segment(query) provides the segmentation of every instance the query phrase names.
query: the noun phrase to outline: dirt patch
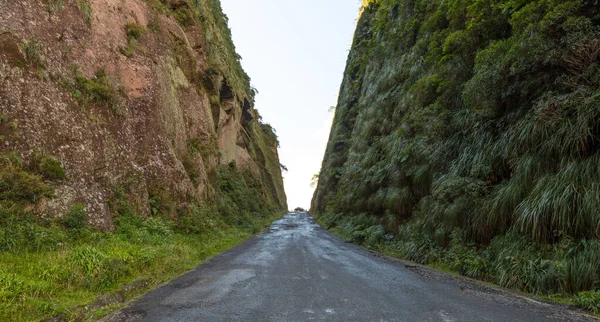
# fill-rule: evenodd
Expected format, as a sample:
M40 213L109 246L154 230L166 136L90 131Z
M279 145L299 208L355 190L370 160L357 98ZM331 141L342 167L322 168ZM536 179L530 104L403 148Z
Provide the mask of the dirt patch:
M25 56L22 51L20 47L20 43L19 39L14 36L9 32L0 33L0 54L11 66L22 65L25 63Z

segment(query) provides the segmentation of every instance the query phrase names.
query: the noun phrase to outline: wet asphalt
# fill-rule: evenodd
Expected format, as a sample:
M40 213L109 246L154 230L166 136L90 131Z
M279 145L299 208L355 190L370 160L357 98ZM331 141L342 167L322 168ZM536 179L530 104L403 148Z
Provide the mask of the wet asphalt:
M495 288L491 288L440 272L387 259L355 245L347 243L320 227L308 213L290 213L273 223L267 231L208 261L187 274L149 293L129 307L105 319L105 321L319 321L594 321L591 317L563 306L549 304Z

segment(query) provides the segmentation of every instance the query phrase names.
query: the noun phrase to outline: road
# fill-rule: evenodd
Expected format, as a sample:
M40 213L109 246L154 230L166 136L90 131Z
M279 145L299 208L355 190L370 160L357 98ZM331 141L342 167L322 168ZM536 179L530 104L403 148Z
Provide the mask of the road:
M323 229L306 213L290 213L274 223L267 231L208 261L191 272L151 292L128 308L104 320L107 321L347 321L591 321L592 319L577 311L561 306L544 303L497 288L491 288L434 270L387 259L355 245L347 243Z

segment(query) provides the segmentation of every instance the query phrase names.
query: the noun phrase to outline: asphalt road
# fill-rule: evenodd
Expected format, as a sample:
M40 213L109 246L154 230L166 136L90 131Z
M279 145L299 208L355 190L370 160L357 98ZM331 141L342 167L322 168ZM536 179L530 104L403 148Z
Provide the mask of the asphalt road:
M148 294L128 308L110 317L105 321L361 321L590 321L590 317L569 308L544 303L505 291L476 284L466 279L449 275L430 269L386 259L357 246L347 243L318 226L308 213L289 213L282 219L274 222L267 231L208 261L193 271Z

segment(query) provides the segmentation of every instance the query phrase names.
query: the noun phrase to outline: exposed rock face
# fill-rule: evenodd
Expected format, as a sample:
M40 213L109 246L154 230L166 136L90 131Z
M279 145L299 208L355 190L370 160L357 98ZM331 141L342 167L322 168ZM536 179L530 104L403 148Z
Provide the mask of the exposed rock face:
M59 217L73 204L85 204L91 223L106 230L112 229L110 202L115 190L124 187L130 200L136 204L141 214L149 215L149 199L156 194L169 194L177 203L192 200L209 202L215 198L213 186L217 166L234 162L241 170L252 175L260 185L265 202L279 209L287 208L277 152L277 140L270 127L259 122L258 114L252 107L254 94L249 85L249 79L240 66L218 1L206 0L194 2L167 0L146 1L138 0L0 0L0 111L3 120L0 124L0 152L15 153L26 161L35 150L48 153L61 162L68 178L56 184L56 198L40 202L35 209L42 216Z

